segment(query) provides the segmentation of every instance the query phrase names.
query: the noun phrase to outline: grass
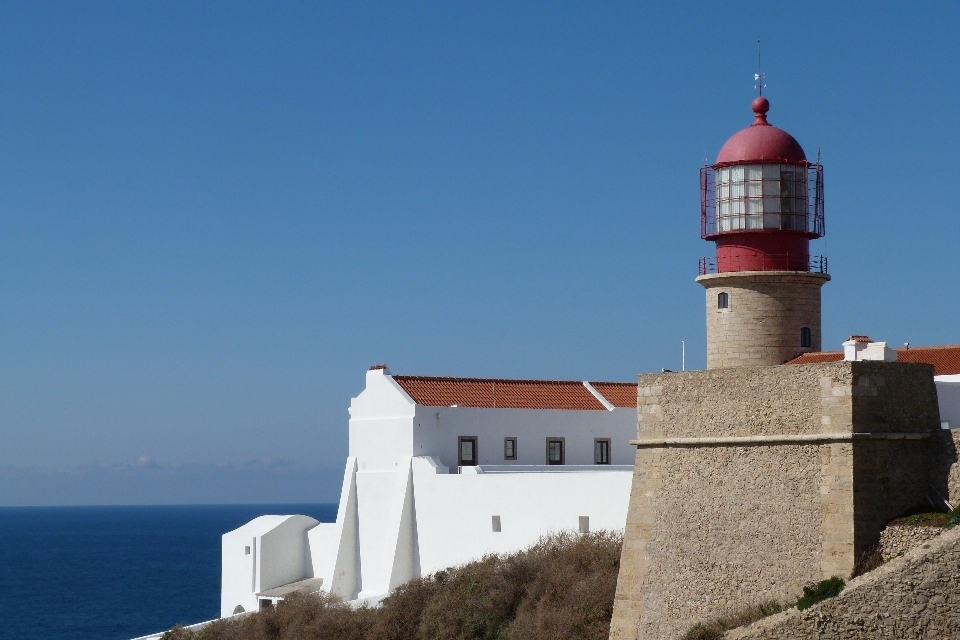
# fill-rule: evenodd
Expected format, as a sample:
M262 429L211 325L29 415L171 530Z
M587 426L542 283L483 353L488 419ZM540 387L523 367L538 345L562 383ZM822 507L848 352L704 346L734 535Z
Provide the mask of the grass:
M879 543L872 546L863 553L857 559L850 577L852 579L869 572L885 564L882 554L881 547Z
M803 586L803 594L797 601L796 606L798 610L802 611L824 600L835 597L842 591L845 586L844 580L837 576L833 576L814 585Z
M947 516L946 526L951 528L960 524L960 505L949 512Z
M913 514L893 520L887 525L900 526L944 527L948 526L949 514L938 512L923 512Z
M505 556L493 556L401 585L377 608L361 607L355 610L338 598L328 595L290 595L277 606L242 618L219 620L195 633L178 627L166 633L163 640L535 640L540 638L562 640L606 640L609 634L622 540L619 534L599 532L587 534L564 533L546 537L525 551Z

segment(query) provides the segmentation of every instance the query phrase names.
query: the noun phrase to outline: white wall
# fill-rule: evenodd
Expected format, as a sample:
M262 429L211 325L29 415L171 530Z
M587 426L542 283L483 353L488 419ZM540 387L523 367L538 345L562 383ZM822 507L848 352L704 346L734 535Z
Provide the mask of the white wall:
M323 578L323 588L348 600L356 598L361 579L359 538L357 489L356 485L357 461L355 457L349 457L346 464L336 522L319 524L307 533L313 562L313 576Z
M607 438L611 440L611 463L615 465L633 464L636 450L627 443L636 437L637 413L635 408L606 410L554 410L430 407L417 405L413 423L414 455L435 457L444 465L452 468L458 465L458 436L474 436L478 438L477 449L479 465L546 465L546 439L556 437L565 438L565 463L569 465L594 465L594 438ZM517 437L517 461L504 460L504 441L506 437Z
M428 459L413 458L413 479L421 575L425 575L492 553L508 553L526 548L550 531L578 531L580 516L588 516L591 530L622 530L625 524L633 470L570 473L440 474ZM492 532L493 515L500 515L501 533Z
M399 457L413 455L413 435L411 426L416 407L415 403L397 383L383 369L367 371L365 390L351 400L349 428L349 456L358 458L359 469L379 469L394 470Z
M941 381L948 376L944 376L936 380L936 386L938 397L938 402L941 421L949 421L951 429L960 429L960 378L956 381Z
M508 553L527 548L549 531L578 531L580 516L588 516L591 529L621 530L625 524L633 467L575 472L539 473L483 473L481 467L464 474L452 474L434 458L401 458L395 471L372 470L356 471L356 515L358 523L359 578L352 588L330 588L347 599L366 598L384 595L403 582L478 558L488 553ZM310 539L314 556L330 553L315 546L333 540L331 535L315 536L311 530ZM352 552L348 536L337 553L349 558ZM500 515L501 532L492 532L492 518ZM353 517L348 508L338 518L338 526ZM329 531L324 524L315 529Z
M236 606L240 605L247 611L255 611L258 605L255 593L301 579L312 576L312 566L306 532L320 523L315 519L305 516L266 515L261 516L222 536L222 562L221 617L232 615Z
M260 536L257 561L258 565L258 592L267 590L306 578L313 577L312 564L308 542L307 532L320 523L313 518L301 515L286 516L283 522Z

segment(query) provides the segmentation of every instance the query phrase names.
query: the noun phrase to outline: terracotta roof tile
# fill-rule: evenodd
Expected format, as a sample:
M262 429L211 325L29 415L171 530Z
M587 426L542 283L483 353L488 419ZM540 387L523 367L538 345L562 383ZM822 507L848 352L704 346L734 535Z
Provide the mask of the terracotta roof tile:
M619 408L637 408L637 383L613 382L590 382L590 385L595 389L612 405Z
M794 359L787 362L786 364L808 364L833 362L843 360L843 351L830 351L826 352L816 352L806 353Z
M960 345L948 345L946 346L924 347L911 347L907 349L896 349L899 362L922 362L935 365L934 375L955 375L960 374Z
M462 407L488 408L587 410L605 410L604 406L578 381L554 381L407 376L395 375L394 379L417 403L426 406L448 407L454 405ZM636 406L636 384L626 383L597 383L601 385L612 384L624 384L632 386L633 401L628 406ZM618 396L617 401L607 398L615 406L621 406L622 399ZM626 392L619 390L621 396ZM602 390L601 395L607 396Z
M934 375L960 375L960 345L947 345L946 346L916 347L895 349L899 362L921 362L935 365ZM807 364L839 361L843 359L843 351L830 351L828 352L817 352L804 354L786 364Z

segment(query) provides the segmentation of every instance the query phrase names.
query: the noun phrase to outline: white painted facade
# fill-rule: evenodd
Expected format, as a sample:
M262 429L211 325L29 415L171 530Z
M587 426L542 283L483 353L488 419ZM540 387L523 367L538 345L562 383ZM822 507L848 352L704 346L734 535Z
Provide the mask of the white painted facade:
M384 367L367 372L366 387L350 404L349 446L336 523L319 523L303 516L262 516L223 536L221 616L232 615L239 606L253 611L272 589L307 578L321 578L323 587L349 600L380 598L405 581L494 553L513 552L527 547L549 531L623 529L626 518L635 451L628 443L636 434L636 407L616 408L586 382L583 386L600 402L601 410L468 408L427 406L416 403ZM458 467L458 438L476 438L477 466ZM547 465L547 439L563 439L564 465ZM610 439L609 464L595 464L594 447L596 438ZM505 460L504 438L516 438L516 460Z
M303 543L308 531L320 523L315 519L300 515L266 515L261 516L222 536L222 572L221 617L259 609L257 593L299 580L312 571L312 561L309 547Z
M942 428L955 429L960 429L960 375L935 376L941 424Z

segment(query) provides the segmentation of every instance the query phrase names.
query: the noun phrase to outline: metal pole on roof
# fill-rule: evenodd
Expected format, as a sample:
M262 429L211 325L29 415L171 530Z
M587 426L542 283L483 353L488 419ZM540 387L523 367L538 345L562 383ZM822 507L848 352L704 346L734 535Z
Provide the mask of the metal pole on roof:
M685 371L685 341L681 340L682 350L682 371Z

